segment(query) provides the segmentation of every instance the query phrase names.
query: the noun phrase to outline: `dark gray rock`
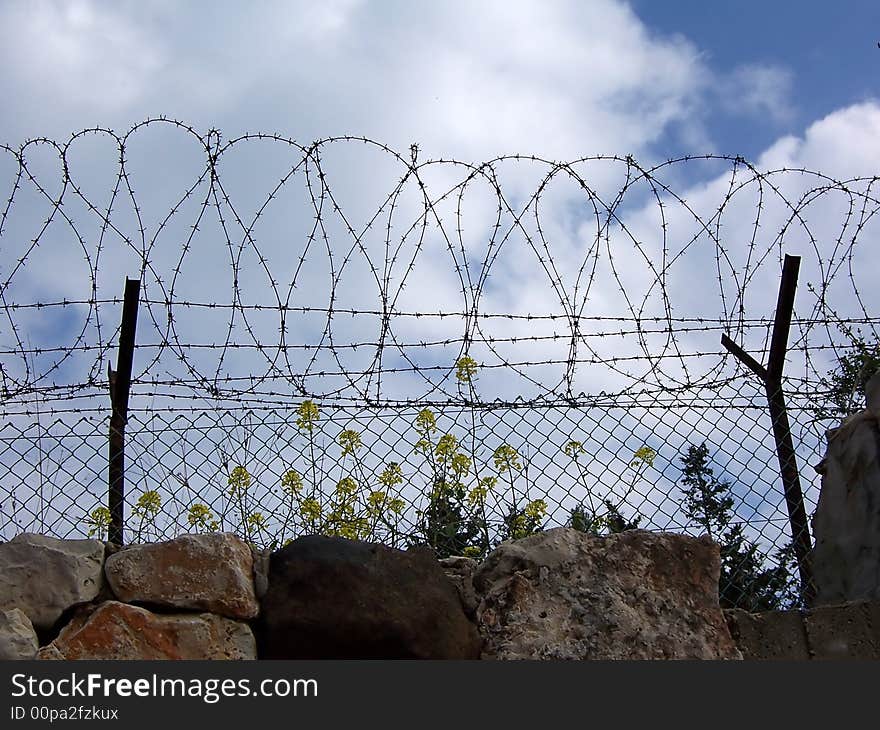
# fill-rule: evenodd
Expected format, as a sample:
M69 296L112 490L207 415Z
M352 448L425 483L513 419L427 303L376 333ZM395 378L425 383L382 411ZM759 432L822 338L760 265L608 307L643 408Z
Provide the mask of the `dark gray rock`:
M800 612L796 610L782 611L772 611L753 614L740 609L728 609L723 612L732 636L744 659L751 660L808 660L810 655L803 619Z
M270 556L268 588L262 599L261 614L255 625L260 659L479 659L481 644L476 627L466 617L456 590L429 550L414 548L406 552L371 543L321 536L302 536Z
M457 588L462 605L466 613L471 619L475 618L476 612L479 602L473 583L473 577L479 565L477 561L471 558L463 556L452 556L438 560L441 567L446 575Z

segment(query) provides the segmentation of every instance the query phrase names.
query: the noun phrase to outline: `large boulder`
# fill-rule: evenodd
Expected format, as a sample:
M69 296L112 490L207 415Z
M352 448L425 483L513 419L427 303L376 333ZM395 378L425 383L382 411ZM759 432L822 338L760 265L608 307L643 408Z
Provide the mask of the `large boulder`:
M474 584L481 601L477 613L478 626L484 638L483 659L738 659L742 657L733 641L719 605L718 586L720 567L719 547L708 539L635 530L605 537L588 535L569 528L556 528L513 542L504 542L487 557L474 576Z
M817 606L880 598L880 429L877 412L869 409L850 417L839 428L829 431L825 458L816 468L822 475L820 498L812 521L815 543L811 557L816 594L812 605Z
M114 593L121 601L142 603L166 607L205 611L236 619L250 619L256 616L259 610L254 584L254 557L248 545L232 534L215 533L185 535L166 542L134 546L118 552L107 558L105 569L107 579Z
M0 612L0 660L33 659L39 647L37 635L27 615L21 609L16 608Z
M101 603L95 610L74 617L53 642L39 650L37 659L142 660L163 660L256 659L256 642L248 624L207 613L193 614L155 614L143 608L112 601Z
M62 540L37 534L23 533L0 545L0 612L19 607L37 630L50 630L66 610L78 604L92 601L99 593L103 584L104 543L96 540Z
M480 638L474 625L465 615L455 586L450 582L429 550L414 548L404 552L377 544L320 536L304 536L271 555L267 588L257 629L260 659L471 659L480 656Z

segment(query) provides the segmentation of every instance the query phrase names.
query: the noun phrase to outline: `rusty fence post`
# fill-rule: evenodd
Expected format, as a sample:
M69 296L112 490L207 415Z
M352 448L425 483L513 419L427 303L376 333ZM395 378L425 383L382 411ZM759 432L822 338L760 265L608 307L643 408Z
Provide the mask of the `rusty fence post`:
M126 278L116 371L108 364L108 377L112 411L109 430L108 507L111 517L108 536L109 541L120 546L124 544L125 498L125 433L131 382L140 285L139 279Z
M764 384L775 443L801 585L801 596L805 605L810 605L815 592L810 561L810 554L812 541L799 478L799 474L783 390L782 378L801 257L786 255L784 263L773 327L767 367L764 367L723 333L721 339L722 345L758 376Z

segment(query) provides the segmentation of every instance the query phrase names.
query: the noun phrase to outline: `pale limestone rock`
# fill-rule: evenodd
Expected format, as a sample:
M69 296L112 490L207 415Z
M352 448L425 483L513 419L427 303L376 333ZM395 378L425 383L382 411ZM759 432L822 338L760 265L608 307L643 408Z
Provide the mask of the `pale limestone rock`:
M254 583L254 558L249 546L232 534L213 533L184 535L166 542L134 546L111 555L106 561L105 570L107 579L114 593L121 601L145 603L168 607L206 611L235 619L253 619L259 612Z
M25 613L35 628L43 630L50 629L66 610L75 605L93 600L100 592L103 582L104 543L96 540L64 540L23 532L6 543L0 544L0 611L19 608Z
M31 623L26 614L19 608L0 611L0 660L33 659L39 647L37 636Z
M825 457L822 462L822 483L819 501L812 521L815 544L811 555L816 594L814 605L838 604L851 601L880 599L880 429L877 418L869 411L865 410L849 418L838 428L830 432Z
M742 656L733 641L719 605L718 584L720 565L719 547L707 539L635 530L605 537L588 535L569 528L555 528L518 541L503 543L487 557L474 576L474 585L481 601L477 611L478 626L484 639L483 659L738 659Z
M156 614L142 608L109 600L99 605L94 611L77 616L65 627L53 642L39 651L38 659L95 660L165 660L256 659L256 642L250 627L245 623L207 613L193 614Z

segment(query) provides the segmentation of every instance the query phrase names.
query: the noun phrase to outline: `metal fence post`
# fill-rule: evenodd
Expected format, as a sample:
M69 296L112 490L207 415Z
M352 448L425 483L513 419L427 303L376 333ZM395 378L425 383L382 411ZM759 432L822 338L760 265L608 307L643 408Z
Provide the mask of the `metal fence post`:
M108 363L108 378L112 410L109 431L108 507L111 517L108 540L120 546L124 544L125 470L125 430L131 381L140 284L139 280L126 278L124 296L123 310L116 370Z
M762 366L724 334L720 337L722 345L756 374L764 383L786 502L801 585L801 595L805 605L810 605L815 592L810 561L812 541L806 512L783 390L782 376L791 321L800 262L800 257L786 255L784 263L775 316L767 367Z

